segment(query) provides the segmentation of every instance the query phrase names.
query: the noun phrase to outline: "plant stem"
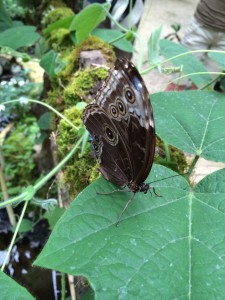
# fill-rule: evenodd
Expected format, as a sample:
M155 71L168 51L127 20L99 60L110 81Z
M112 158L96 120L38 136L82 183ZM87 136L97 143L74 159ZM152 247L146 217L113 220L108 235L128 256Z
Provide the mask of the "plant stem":
M65 300L65 273L61 273L61 300Z
M213 83L215 82L223 76L220 75L218 76L217 77L213 79L205 85L198 90L204 90L205 89Z
M171 161L170 151L168 145L165 141L163 141L165 152L166 157L166 161L169 162Z
M156 68L160 65L164 64L173 60L180 57L191 54L196 53L221 53L225 54L225 51L211 50L193 50L195 51L190 51L183 53L180 54L172 57L163 61L156 65L154 65L150 67L143 71L142 70L142 75L149 73L151 70Z
M1 146L0 148L0 183L3 195L4 202L5 201L7 201L9 197L7 188L4 176L4 158L3 156ZM6 208L8 216L10 223L12 226L16 224L16 220L14 212L12 207L11 206L7 206Z
M220 75L224 75L224 73L220 72L196 72L194 73L190 73L186 75L184 75L174 79L175 80L172 80L165 85L162 89L162 91L165 90L168 85L172 83L187 77L204 74Z
M6 255L3 263L1 269L2 273L4 270L4 269L9 257L12 250L12 248L15 242L16 237L20 227L22 221L28 204L28 201L25 201L23 209L21 213L20 217L16 226L16 228L11 241Z
M60 168L68 161L77 150L80 145L82 141L83 137L79 137L81 138L79 139L74 147L64 159L51 171L42 179L36 184L33 187L36 193L52 176L53 176L57 173ZM26 198L27 194L26 190L20 195L15 197L8 200L3 203L0 203L0 207L2 207L10 204L20 200L24 200Z
M192 162L190 167L189 168L188 172L186 173L191 174L192 173L195 166L200 157L199 155L196 155Z
M60 113L55 109L51 106L46 103L36 100L32 99L27 99L28 102L37 103L46 107L50 110L52 111L56 114L61 118L63 119L75 129L78 130L78 127L77 127L69 120ZM7 101L0 103L4 105L12 103L16 103L16 102L20 103L20 100L19 99L15 99L13 100Z

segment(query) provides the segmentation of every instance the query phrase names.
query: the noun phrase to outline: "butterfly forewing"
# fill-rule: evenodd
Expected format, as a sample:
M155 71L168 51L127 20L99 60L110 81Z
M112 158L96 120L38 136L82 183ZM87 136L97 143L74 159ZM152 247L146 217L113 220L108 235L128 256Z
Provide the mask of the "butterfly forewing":
M136 192L147 177L151 168L154 156L155 144L155 139L154 122L151 105L149 99L147 89L142 78L137 70L132 63L124 59L119 59L116 63L114 68L110 70L109 75L98 94L93 104L89 104L84 111L84 123L91 135L93 140L93 146L100 166L100 170L106 179L110 180L120 186L128 185L131 190Z

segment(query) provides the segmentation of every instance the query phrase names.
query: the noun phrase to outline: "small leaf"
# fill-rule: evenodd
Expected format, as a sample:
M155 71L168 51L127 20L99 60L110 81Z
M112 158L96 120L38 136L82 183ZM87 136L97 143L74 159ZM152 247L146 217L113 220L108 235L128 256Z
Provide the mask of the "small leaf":
M70 31L76 31L77 42L78 41L79 42L85 39L91 32L95 28L103 21L104 21L106 17L106 12L109 10L110 6L108 3L102 5L98 4L93 4L88 6L78 14L75 17L72 22L70 27Z
M190 54L179 57L178 57L170 61L176 66L184 65L183 66L183 70L182 70L184 74L187 74L199 72L206 72L208 71L204 66L201 61L198 60L194 55ZM161 55L162 55L166 58L170 58L177 55L191 51L182 46L171 41L165 39L161 39L163 40L160 40L160 45ZM192 81L198 86L202 86L211 81L212 78L207 74L202 74L197 75L189 76Z
M50 228L52 231L55 225L58 221L65 211L65 209L61 208L56 206L54 210L55 211L49 212L45 212L44 217L48 220L50 227Z
M1 291L1 299L7 299L22 300L20 299L27 300L34 300L35 298L22 286L18 284L18 283L2 272L0 272Z
M55 72L56 67L58 54L53 50L51 50L43 56L40 62L40 65L46 72L50 77L55 77L56 75L56 70Z
M216 161L225 162L225 131L223 130L225 122L225 100L224 95L215 92L201 91L186 91L184 92L176 92L160 93L152 95L151 99L156 122L157 133L165 142L178 148L187 153L198 155L206 159Z
M160 54L160 49L159 44L162 28L162 26L161 26L155 30L151 35L148 41L148 59L151 65L156 65L161 61Z
M44 112L46 113L42 114L38 121L38 125L40 129L45 130L49 129L49 128L51 121L51 113L49 112Z
M31 46L33 44L40 38L39 34L34 31L36 31L36 27L32 26L20 26L18 27L14 27L6 30L0 33L0 46L5 46L11 48L15 50L21 47Z
M23 219L21 223L19 228L19 232L22 233L28 232L32 230L33 224L30 220L26 219ZM12 227L12 232L15 232L16 226L16 225Z

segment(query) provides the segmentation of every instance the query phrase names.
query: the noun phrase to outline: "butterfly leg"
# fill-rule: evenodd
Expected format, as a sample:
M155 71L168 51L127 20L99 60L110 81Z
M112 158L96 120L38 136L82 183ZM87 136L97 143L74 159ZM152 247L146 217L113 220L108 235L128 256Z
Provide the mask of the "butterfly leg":
M125 211L134 198L135 194L134 192L131 198L130 198L123 209L118 218L115 224L115 226L119 226L118 225Z
M157 194L154 187L152 187L153 193L158 197L162 197L162 195Z

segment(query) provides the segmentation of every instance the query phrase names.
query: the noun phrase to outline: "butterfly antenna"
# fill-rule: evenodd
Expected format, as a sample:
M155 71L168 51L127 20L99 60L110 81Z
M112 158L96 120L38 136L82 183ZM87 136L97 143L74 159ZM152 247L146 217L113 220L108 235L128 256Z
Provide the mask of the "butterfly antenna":
M175 175L164 178L157 180L147 183L148 184L150 184L158 182L171 178L179 176L180 176L182 175L179 174ZM188 173L184 173L183 175L186 175L191 173L186 172Z
M115 190L108 192L96 192L96 194L101 195L107 195L112 194L116 192L130 192L132 191L128 190L115 189Z
M131 198L130 198L123 209L118 218L115 224L115 226L119 226L118 225L125 211L134 198L135 194L134 192Z

